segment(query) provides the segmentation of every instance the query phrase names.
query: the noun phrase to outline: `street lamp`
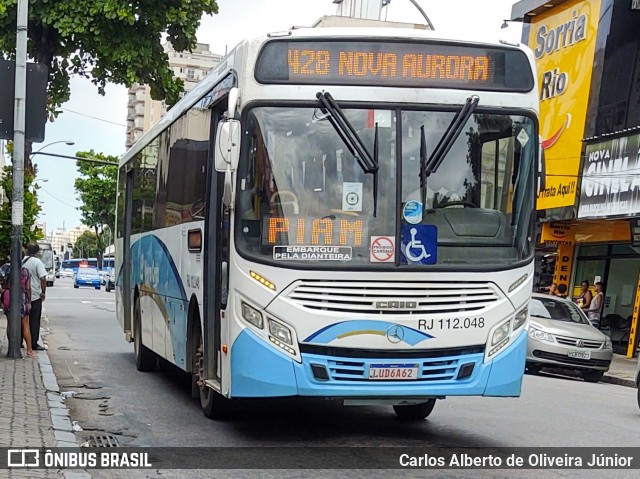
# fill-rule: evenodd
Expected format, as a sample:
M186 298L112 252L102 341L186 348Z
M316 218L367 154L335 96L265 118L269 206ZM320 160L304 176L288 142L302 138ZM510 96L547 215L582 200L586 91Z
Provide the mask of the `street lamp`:
M58 140L60 141L55 141L47 144L43 146L35 152L34 152L30 155L31 157L40 152L46 148L52 145L63 143L64 143L69 146L71 146L75 144L75 142L71 140Z

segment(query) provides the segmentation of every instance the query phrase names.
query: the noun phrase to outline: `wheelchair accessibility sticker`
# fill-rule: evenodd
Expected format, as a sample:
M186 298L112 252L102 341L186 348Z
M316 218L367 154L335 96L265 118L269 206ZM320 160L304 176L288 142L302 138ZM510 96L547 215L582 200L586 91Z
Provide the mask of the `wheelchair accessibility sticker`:
M435 264L437 261L437 227L433 225L407 225L402 228L401 235L401 260L405 260L407 264Z

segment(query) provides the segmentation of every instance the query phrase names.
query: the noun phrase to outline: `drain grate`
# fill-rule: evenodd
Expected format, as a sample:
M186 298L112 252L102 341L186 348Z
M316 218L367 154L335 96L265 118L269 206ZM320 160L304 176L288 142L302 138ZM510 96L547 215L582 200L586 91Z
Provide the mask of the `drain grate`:
M109 447L118 447L119 443L117 437L113 435L109 434L98 434L92 436L88 438L89 447L98 447L102 448Z

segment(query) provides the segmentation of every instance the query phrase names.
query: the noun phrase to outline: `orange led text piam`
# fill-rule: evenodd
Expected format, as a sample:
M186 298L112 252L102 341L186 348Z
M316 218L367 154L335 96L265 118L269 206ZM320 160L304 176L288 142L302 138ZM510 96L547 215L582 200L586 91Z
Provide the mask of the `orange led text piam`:
M287 235L289 245L346 245L363 246L363 220L350 221L343 218L335 223L329 219L317 219L269 217L268 221L267 244L280 244L279 236Z

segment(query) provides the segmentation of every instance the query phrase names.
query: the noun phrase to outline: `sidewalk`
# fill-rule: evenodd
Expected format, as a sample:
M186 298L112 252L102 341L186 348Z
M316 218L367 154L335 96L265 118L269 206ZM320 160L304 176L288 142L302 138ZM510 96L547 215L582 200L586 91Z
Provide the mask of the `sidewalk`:
M33 447L37 448L60 447L79 447L69 419L69 412L65 404L46 351L37 352L38 357L33 359L26 356L26 350L22 349L24 359L7 359L8 344L6 316L1 315L0 320L0 447ZM65 478L70 479L91 478L86 472L48 469L14 469L8 471L8 478ZM42 336L48 331L48 319L42 315Z
M633 359L629 359L622 355L614 354L612 363L608 372L604 376L602 381L604 382L616 384L629 387L636 387L635 378L636 370L638 362L638 358Z

